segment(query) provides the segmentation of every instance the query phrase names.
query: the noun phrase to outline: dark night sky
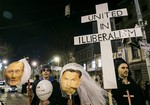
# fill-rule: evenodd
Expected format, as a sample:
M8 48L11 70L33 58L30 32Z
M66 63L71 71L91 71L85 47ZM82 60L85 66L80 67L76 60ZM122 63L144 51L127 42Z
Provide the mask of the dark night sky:
M95 11L95 4L98 4L107 2L112 5L116 3L118 1L117 0L109 2L106 0L101 1L99 0L71 0L71 15L69 18L64 16L65 6L69 1L69 0L54 0L55 1L49 0L45 0L41 1L37 0L1 0L0 3L0 38L10 44L14 47L14 50L15 58L19 59L23 57L24 56L28 56L32 58L36 58L41 60L45 60L49 58L51 56L57 51L61 51L73 45L73 36L78 35L79 35L90 32L91 28L88 24L82 24L80 21L81 16L91 14Z

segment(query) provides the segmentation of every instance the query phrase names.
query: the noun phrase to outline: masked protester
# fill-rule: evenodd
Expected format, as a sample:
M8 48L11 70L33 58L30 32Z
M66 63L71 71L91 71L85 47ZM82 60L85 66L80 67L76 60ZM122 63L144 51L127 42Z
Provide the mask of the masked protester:
M84 69L83 66L80 65L76 63L68 63L70 64L66 64L63 68L60 75L60 83L62 91L62 93L63 97L67 97L69 98L68 103L69 103L68 105L107 105L109 104L108 99L108 95L107 91L106 91L96 84L96 83L91 77ZM74 95L78 95L79 97L79 101L81 101L77 103L75 99L74 100ZM113 105L116 105L114 99L113 101ZM72 101L72 104L71 103Z

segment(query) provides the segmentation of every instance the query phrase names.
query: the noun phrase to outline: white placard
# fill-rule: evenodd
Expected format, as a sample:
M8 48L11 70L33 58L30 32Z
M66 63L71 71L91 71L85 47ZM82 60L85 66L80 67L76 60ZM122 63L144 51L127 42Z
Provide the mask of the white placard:
M92 34L79 36L75 36L74 39L74 45L87 44L91 43L100 42L101 50L102 67L104 84L104 88L107 89L113 89L117 88L116 78L115 73L114 66L112 49L111 45L111 41L110 40L120 39L122 38L137 37L142 36L142 33L140 28L135 28L125 29L113 31L111 30L110 19L111 18L119 17L123 16L127 16L128 15L127 10L126 8L122 9L115 10L109 11L108 10L108 4L106 3L102 3L104 4L96 5L96 14L86 15L88 16L82 16L81 18L81 22L84 23L88 22L97 21L98 34Z
M141 28L129 28L131 29L126 29L114 31L112 31L108 33L93 34L85 35L74 37L74 45L78 45L85 44L94 43L102 41L113 40L125 38L140 37L143 35L138 33L141 33Z

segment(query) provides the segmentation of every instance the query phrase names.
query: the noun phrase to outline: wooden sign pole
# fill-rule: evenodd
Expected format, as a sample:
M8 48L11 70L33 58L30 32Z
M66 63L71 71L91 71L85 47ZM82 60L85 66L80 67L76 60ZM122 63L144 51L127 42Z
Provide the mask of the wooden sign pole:
M30 78L28 81L28 92L27 90L28 94L28 105L31 105L31 95L30 82Z
M109 105L113 105L112 98L111 89L109 89L108 92L109 104Z

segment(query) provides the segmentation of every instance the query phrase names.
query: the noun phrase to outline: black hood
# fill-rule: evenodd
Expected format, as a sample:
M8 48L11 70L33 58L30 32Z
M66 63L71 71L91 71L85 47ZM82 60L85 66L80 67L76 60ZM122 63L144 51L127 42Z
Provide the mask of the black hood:
M115 68L116 78L118 78L118 69L119 65L121 65L123 63L127 64L129 69L128 76L128 77L132 77L130 76L132 75L128 64L124 59L120 58L116 58L115 60L114 58L114 64Z

